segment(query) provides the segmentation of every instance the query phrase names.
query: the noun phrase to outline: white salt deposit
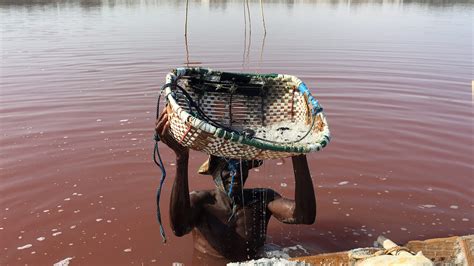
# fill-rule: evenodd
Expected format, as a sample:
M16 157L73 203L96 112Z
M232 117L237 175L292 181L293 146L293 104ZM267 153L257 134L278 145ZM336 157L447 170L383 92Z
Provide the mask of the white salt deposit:
M16 248L19 250L27 249L32 247L32 244L26 244L26 245L18 247Z
M51 235L53 236L57 236L63 233L61 232L56 232Z
M45 237L39 237L35 240L40 241L46 240L45 239Z
M287 187L287 184L285 183L281 183L280 186L283 187Z
M435 208L436 206L437 205L428 204L424 204L426 205L421 205L417 207L424 209L425 208Z
M99 218L95 220L97 221L95 222L100 222L104 219L101 218Z
M453 209L458 209L458 206L456 205L451 205L450 208Z
M303 121L292 122L286 121L277 123L255 129L255 136L263 139L281 142L289 142L296 141L302 138L307 133L311 126L311 124L307 124ZM302 143L312 143L319 142L320 135L310 132L302 141Z
M53 264L53 266L68 266L70 261L74 258L70 257L67 257L69 258L66 258L60 261Z
M227 266L303 266L310 265L310 264L303 262L291 261L281 258L263 258L256 260L252 260L245 262L228 263Z
M349 183L348 181L343 181L339 183L337 184L339 185L345 185Z
M133 250L131 248L127 248L127 249L122 250L125 252L130 252Z

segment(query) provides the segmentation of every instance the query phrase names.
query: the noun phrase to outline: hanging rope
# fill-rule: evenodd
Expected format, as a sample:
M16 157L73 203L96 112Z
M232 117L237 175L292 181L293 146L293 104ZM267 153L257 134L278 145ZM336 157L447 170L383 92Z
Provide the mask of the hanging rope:
M159 186L156 193L157 219L160 227L160 233L162 237L164 243L166 243L166 237L164 229L162 223L160 205L160 198L162 189L166 176L166 170L163 163L159 150L159 144L160 138L157 131L155 132L154 139L155 143L153 153L153 160L158 167L160 168L161 172L161 176ZM161 96L164 89L168 87L172 86L172 84L168 83L163 85L160 91L158 98L156 110L156 120L158 120L160 113L160 106Z
M235 176L236 176L239 165L238 161L234 159L230 159L228 162L228 167L229 173L231 176L231 181L228 193L227 194L231 201L232 205L232 211L230 217L228 218L228 222L230 222L235 216L237 208L237 204L235 198L240 196L236 195L232 195L233 189L233 185L235 181ZM242 175L242 171L240 174ZM243 184L240 185L243 186Z
M160 141L159 137L156 133L155 136L155 145L154 149L153 158L155 163L160 169L162 174L161 177L159 186L156 193L157 216L157 218L160 228L160 233L163 239L163 243L166 243L166 237L162 223L161 217L160 204L159 206L161 193L164 181L166 177L166 171L159 152L158 142Z
M235 179L235 178L237 171L238 164L236 160L232 159L228 161L228 169L231 176L231 182L230 187L228 192L228 196L231 196L232 194L233 186Z
M263 6L263 2L264 1L260 0L261 13L263 25L264 31L264 35L266 35L266 27L264 13Z

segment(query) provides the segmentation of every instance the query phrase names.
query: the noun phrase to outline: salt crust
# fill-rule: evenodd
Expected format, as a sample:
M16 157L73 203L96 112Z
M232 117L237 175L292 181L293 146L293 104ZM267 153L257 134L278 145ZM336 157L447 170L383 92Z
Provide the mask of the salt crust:
M227 266L306 266L311 264L309 264L304 262L296 261L289 261L285 259L279 258L263 258L256 260L252 260L244 262L228 263Z
M267 126L254 129L255 133L255 136L267 140L275 141L284 143L287 142L291 142L299 140L308 133L309 128L310 129L311 125L307 124L303 121L291 122L285 121L272 124ZM313 131L303 138L300 143L315 143L320 141L321 136Z

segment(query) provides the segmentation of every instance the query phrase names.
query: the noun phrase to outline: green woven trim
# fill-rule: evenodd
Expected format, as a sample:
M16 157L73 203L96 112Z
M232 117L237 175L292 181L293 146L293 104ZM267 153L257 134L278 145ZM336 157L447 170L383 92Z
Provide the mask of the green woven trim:
M315 150L307 147L308 146L294 145L281 145L270 143L265 142L257 139L249 138L234 132L230 132L223 129L218 128L214 135L217 137L225 139L234 142L241 143L247 145L252 146L259 149L277 151L277 152L300 153L307 153ZM318 144L323 148L326 147L330 140L329 136L325 135L320 143L314 143L314 147ZM317 147L316 150L319 150L321 149Z

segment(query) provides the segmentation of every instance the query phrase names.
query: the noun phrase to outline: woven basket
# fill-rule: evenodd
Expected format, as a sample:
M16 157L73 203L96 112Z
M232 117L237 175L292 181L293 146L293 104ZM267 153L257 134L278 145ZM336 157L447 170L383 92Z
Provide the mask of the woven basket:
M184 146L216 156L237 159L268 159L281 158L318 151L327 145L330 139L330 134L326 118L317 100L312 96L304 83L294 76L277 74L255 74L220 72L202 68L177 68L167 75L164 93L168 103L168 115L170 122L172 136Z

